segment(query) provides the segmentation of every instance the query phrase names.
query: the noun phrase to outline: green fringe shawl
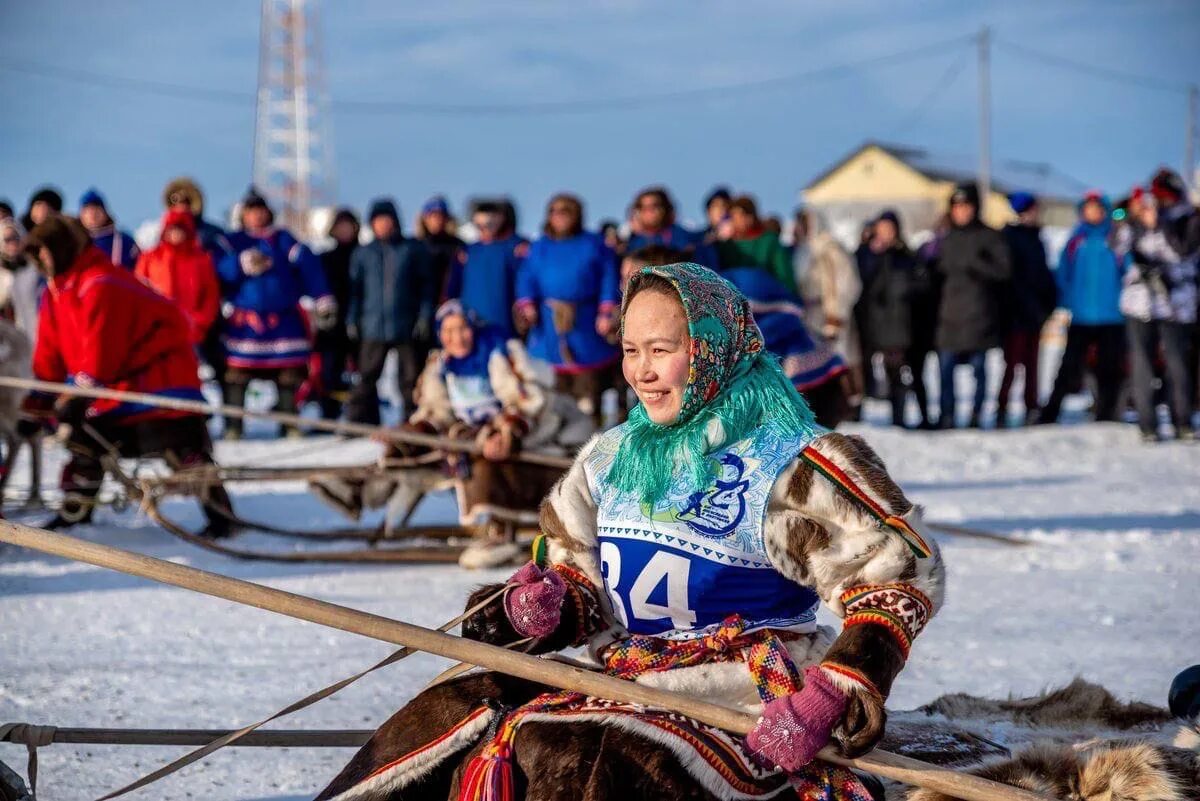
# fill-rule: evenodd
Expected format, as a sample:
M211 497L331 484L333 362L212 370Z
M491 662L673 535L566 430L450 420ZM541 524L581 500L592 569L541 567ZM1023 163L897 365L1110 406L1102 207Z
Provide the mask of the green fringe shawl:
M714 465L708 454L744 438L761 425L770 425L784 435L813 435L817 429L813 414L807 403L783 372L774 356L763 351L748 363L718 395L689 419L664 426L652 422L641 403L630 414L608 478L621 491L635 494L642 503L652 504L664 496L677 475L684 476L688 492L702 491L715 479ZM706 434L709 423L715 419L721 423L722 439L710 447Z

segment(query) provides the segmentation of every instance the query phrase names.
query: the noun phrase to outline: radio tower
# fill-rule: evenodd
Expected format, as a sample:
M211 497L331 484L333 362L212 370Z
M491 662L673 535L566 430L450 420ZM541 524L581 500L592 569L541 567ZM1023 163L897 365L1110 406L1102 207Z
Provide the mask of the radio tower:
M331 203L335 195L329 103L314 0L262 0L258 81L253 170L255 187L270 201L279 223L289 228L301 239L312 238L311 219L313 208Z

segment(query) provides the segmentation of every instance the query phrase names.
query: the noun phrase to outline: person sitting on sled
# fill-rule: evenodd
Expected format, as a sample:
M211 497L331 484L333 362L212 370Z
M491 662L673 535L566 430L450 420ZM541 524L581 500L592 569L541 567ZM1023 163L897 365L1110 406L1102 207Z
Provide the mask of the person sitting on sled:
M761 715L744 742L678 716L559 692L491 672L461 677L421 693L387 723L319 798L332 798L373 780L394 790L419 777L424 797L485 797L483 784L524 783L527 798L559 797L664 798L697 781L710 791L687 797L730 797L733 779L719 791L699 768L713 749L684 750L679 743L720 741L742 761L728 760L754 788L735 797L767 797L785 782L838 788L829 798L869 798L854 775L811 761L831 739L850 757L867 752L883 737L886 699L915 639L943 601L944 567L936 545L920 532L919 514L863 439L823 430L764 344L745 297L725 279L695 264L645 268L633 277L622 307L623 371L640 402L626 423L592 438L542 504L536 558L501 585L485 586L472 595L467 608L504 591L464 623L463 634L473 639L545 653L583 644L608 673ZM840 634L815 622L821 602L843 622ZM497 715L505 716L497 733L488 735Z
M402 476L362 482L327 477L313 482L314 492L341 511L356 519L363 508L390 504L388 524L401 524L425 493L447 481L447 466L460 503L460 523L480 529L480 543L464 553L461 563L469 568L509 563L521 552L511 540L512 526L537 524L537 504L562 473L557 469L507 461L520 449L562 453L573 452L595 432L594 424L568 397L555 391L551 366L529 355L520 340L508 338L500 327L481 324L457 299L445 302L434 315L440 349L432 351L415 387L416 410L400 430L475 442L482 448L482 458L464 459L451 455L450 463L406 471ZM388 457L420 457L427 450L392 445Z
M35 226L26 239L25 251L48 282L40 309L33 361L33 376L42 381L71 383L83 387L156 394L171 398L202 402L197 360L192 347L191 326L180 307L140 282L130 271L115 265L91 240L87 230L74 218L54 215ZM71 456L62 473L63 502L59 513L43 528L55 529L91 521L105 469L102 459L108 455L127 457L162 456L172 468L212 464L211 443L203 415L118 401L98 400L66 393L57 398L36 392L26 400L26 409L48 423L57 422ZM208 524L205 536L223 536L232 532L230 500L220 484L207 489L202 501Z

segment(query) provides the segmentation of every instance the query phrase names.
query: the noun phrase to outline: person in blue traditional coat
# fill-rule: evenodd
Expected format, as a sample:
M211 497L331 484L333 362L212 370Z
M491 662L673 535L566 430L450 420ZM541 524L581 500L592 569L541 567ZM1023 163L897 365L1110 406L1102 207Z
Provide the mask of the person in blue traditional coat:
M718 269L718 255L712 243L708 241L703 233L692 233L676 222L676 210L670 195L664 187L656 186L642 190L635 198L632 206L631 231L627 246L628 253L652 245L659 245L682 253L694 262L713 269Z
M745 741L681 716L642 706L603 701L488 672L457 677L422 693L390 719L318 799L355 796L373 785L397 793L419 780L422 797L444 797L451 783L465 799L510 797L514 778L525 783L527 797L623 799L771 797L793 785L801 796L864 800L872 797L853 774L813 758L828 743L850 758L870 751L884 734L884 704L917 636L943 602L945 569L936 544L921 532L920 515L865 441L816 426L807 405L767 350L747 300L731 283L697 264L646 267L632 278L621 309L623 372L640 400L627 422L592 438L542 503L536 557L502 584L485 585L469 597L463 637L542 654L584 644L609 675L707 700L759 717ZM842 622L840 633L816 621L820 603Z
M601 393L612 385L612 375L619 358L618 348L607 338L616 327L615 315L619 302L619 274L614 253L606 247L600 236L583 230L583 205L574 195L558 194L549 201L543 236L533 243L517 277L517 314L529 331L529 352L554 366L558 390L577 398L583 411L599 419Z
M480 238L460 251L450 265L444 295L447 300L458 300L482 322L497 327L510 337L516 334L513 317L516 294L517 273L529 247L528 242L515 233L515 220L508 212L512 206L492 201L484 201L477 203L471 218Z
M89 188L80 198L79 220L89 232L95 245L110 258L112 264L132 270L136 265L140 251L133 237L129 232L119 229L107 209L105 199L97 189Z
M224 322L224 340L226 359L227 404L243 406L249 381L256 378L274 381L277 387L277 411L295 413L295 392L307 377L312 335L300 299L312 299L315 326L323 331L337 323L337 303L330 293L319 258L288 231L274 226L274 216L264 197L252 187L242 201L241 218L242 229L228 235L232 251L217 264L223 298L231 310ZM226 438L239 439L243 429L240 418L226 421ZM300 432L289 427L288 436L298 436Z
M744 267L724 271L722 275L747 297L752 313L762 333L768 350L778 358L784 373L809 404L819 425L832 429L848 417L849 406L840 378L848 372L847 364L825 341L815 341L805 326L803 301L786 289L774 276L760 268Z

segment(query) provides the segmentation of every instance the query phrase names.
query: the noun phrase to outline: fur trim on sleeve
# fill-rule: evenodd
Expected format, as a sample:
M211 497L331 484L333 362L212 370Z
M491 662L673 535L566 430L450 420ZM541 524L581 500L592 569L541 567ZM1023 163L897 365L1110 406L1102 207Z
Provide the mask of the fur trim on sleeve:
M427 422L439 429L443 430L455 423L455 419L447 387L441 373L442 365L442 350L434 349L428 356L426 364L418 378L414 390L417 408L408 420L413 423Z

